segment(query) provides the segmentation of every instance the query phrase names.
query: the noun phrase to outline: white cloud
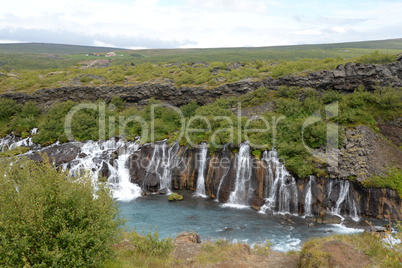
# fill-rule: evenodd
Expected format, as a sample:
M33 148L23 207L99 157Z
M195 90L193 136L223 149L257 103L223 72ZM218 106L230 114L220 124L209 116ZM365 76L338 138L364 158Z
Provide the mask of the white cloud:
M345 33L346 31L346 29L342 27L336 26L334 27L331 28L331 29L336 32L339 33Z
M206 0L202 1L194 0L189 0L186 2L190 5L199 9L204 9L209 11L218 12L229 12L250 13L264 13L268 11L267 5L267 1L253 0Z
M300 35L320 35L323 33L320 30L316 29L308 29L304 30L296 31L293 33Z
M290 0L285 2L274 0L183 0L179 1L157 0L39 0L35 1L25 0L14 0L3 3L0 12L0 40L39 41L58 43L64 42L82 44L105 44L109 46L147 48L196 47L221 47L286 45L301 43L317 43L389 38L401 37L397 26L402 24L402 19L399 14L402 9L402 3L395 1L384 1L379 8L378 1L373 0L352 2L344 0L318 5L319 1L313 0L300 1Z

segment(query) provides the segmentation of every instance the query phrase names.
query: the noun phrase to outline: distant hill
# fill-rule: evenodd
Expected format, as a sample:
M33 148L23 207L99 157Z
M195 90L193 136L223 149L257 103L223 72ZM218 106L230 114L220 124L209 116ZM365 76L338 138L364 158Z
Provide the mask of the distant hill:
M0 44L0 68L6 68L18 70L28 70L71 67L82 62L99 59L99 57L105 57L107 52L116 52L115 57L108 57L108 60L111 65L129 65L147 63L155 64L166 63L211 62L243 62L267 60L272 61L277 61L286 60L291 61L307 59L324 59L329 58L352 59L377 51L392 55L396 55L402 53L402 38L398 39L326 44L316 44L281 46L261 47L210 48L176 49L153 49L131 50L118 48L40 43L32 43Z
M69 54L92 53L99 53L120 50L125 50L121 48L104 47L90 46L70 45L64 44L38 43L10 43L8 44L0 44L0 53L17 53L40 54L46 53L53 54Z
M156 54L161 55L184 54L206 54L219 52L223 53L236 52L241 52L282 51L305 50L319 50L348 48L365 49L398 49L402 50L402 38L397 39L382 40L370 41L363 41L340 43L318 44L305 44L299 45L277 46L255 47L214 48L186 49L152 49L134 50L140 55L144 54L149 55ZM98 53L113 51L121 51L129 49L110 47L87 46L62 44L42 43L9 43L7 44L0 44L0 53L30 53L34 54L39 53L64 54Z

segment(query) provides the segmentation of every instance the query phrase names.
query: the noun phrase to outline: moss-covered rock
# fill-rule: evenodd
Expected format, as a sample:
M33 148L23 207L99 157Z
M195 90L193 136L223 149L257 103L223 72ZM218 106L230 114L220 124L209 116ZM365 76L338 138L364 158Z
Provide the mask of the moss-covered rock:
M169 201L182 201L184 199L182 195L175 193L173 193L169 195L168 198Z

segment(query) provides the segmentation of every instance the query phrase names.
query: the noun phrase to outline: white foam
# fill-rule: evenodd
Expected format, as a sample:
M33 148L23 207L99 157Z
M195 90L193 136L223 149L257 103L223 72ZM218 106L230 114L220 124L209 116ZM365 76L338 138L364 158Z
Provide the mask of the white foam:
M292 236L288 235L282 240L278 241L271 241L274 245L272 248L273 250L282 252L293 251L297 251L301 250L301 243L302 241L298 238L290 237Z
M220 205L222 206L220 207L228 208L243 209L248 209L251 207L247 205L234 204L230 203L225 203Z
M360 233L364 232L364 229L353 228L347 227L341 224L330 224L331 227L326 230L331 231L332 231L339 234L353 234Z

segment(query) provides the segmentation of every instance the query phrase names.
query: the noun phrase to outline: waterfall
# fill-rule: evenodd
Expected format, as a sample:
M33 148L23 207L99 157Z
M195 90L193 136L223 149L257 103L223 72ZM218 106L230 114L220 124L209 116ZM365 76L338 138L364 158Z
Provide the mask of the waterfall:
M236 167L236 171L235 188L231 193L228 200L228 205L233 206L248 206L248 200L252 193L251 181L251 177L252 173L251 164L250 147L248 143L244 143L240 145L239 151L237 157Z
M354 220L355 221L359 221L359 212L357 207L356 202L353 198L352 194L350 190L350 181L346 180L342 180L338 183L340 183L340 187L339 194L337 202L336 200L335 208L332 209L332 214L336 215L341 216L341 208L340 206L344 204L346 212L349 211L348 216Z
M100 173L107 173L107 180L113 192L113 197L120 201L129 201L141 196L141 188L137 185L130 182L130 178L129 171L126 165L130 154L137 150L138 150L139 145L133 142L127 144L122 140L117 140L113 138L106 141L88 141L83 144L81 143L73 143L78 146L82 145L80 152L76 158L71 162L63 165L64 168L69 168L69 172L71 176L78 176L88 172L93 182L98 181ZM112 153L119 152L117 157L111 165Z
M289 174L284 165L280 162L276 151L274 150L269 152L264 152L262 159L267 165L268 172L268 176L265 182L265 198L266 204L262 207L262 211L264 212L269 209L269 210L281 213L298 213L298 191L295 179Z
M216 197L216 201L220 202L219 201L220 193L222 185L226 178L229 173L230 169L230 167L229 166L225 166L225 171L220 180L217 191ZM225 149L226 150L227 150L226 146Z
M152 176L156 176L159 181L159 190L165 189L169 192L171 188L172 182L172 176L171 171L174 166L174 159L178 152L180 148L179 143L175 143L172 147L168 148L168 146L164 140L163 142L159 142L154 144L153 152L147 167L146 172L146 179L143 181L146 182L148 178Z
M333 180L330 180L328 184L328 188L327 192L328 192L327 198L329 201L331 196L333 184Z
M337 199L336 204L333 213L339 215L340 215L340 206L345 200L349 191L349 182L348 180L344 180L340 182L340 187L338 201Z
M314 176L310 176L309 181L306 187L305 199L304 208L304 216L312 216L312 181L314 180Z
M206 198L205 181L205 173L207 158L207 154L208 150L207 145L206 143L201 143L200 148L199 157L197 157L198 163L198 174L196 190L195 196Z
M170 190L171 186L171 148L167 150L167 144L164 142L162 145L162 168L163 170L162 175L160 178L160 189L165 189Z
M11 150L18 147L23 147L40 148L40 146L32 141L32 137L30 136L26 138L22 138L14 135L14 133L11 133L0 139L0 152ZM37 128L33 128L30 132L31 135L36 133L37 132Z
M127 162L131 154L139 149L139 145L134 142L130 142L125 144L125 146L119 149L119 153L118 157L114 162L114 166L110 166L110 164L108 164L111 174L108 178L108 182L113 190L113 195L117 200L122 201L130 201L140 196L142 191L142 190L138 185L131 183L129 169L127 165Z

